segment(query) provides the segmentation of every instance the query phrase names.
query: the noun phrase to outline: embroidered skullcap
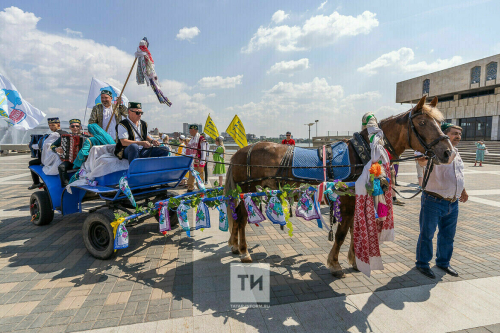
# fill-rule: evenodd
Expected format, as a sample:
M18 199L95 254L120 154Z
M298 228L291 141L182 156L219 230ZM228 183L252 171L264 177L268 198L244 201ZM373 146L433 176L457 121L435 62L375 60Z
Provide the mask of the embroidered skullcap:
M291 132L289 130L288 132L287 130L286 135L290 134L291 136Z
M190 126L189 124L189 129L193 129L198 130L199 128L197 124L191 124Z
M142 109L141 103L139 102L129 102L128 104L128 108L131 109Z
M185 140L187 138L183 135L179 135L181 136L179 137L181 140Z
M166 134L162 134L162 140L163 140L168 136Z
M71 119L70 121L69 119L69 124L71 124L76 123L81 124L81 120L79 119Z
M444 132L450 128L455 128L460 130L461 132L462 130L463 129L459 126L455 125L451 123L442 123L441 126L441 130Z
M59 118L57 117L52 117L54 118L48 118L47 120L49 125L50 124L59 124L60 122Z
M103 90L102 89L101 94L109 95L108 96L112 97L112 92L108 90Z

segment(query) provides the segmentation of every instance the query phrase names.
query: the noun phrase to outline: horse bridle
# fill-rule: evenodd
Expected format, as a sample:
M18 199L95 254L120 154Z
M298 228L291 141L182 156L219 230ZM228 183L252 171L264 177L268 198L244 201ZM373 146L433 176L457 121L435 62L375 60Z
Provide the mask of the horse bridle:
M428 145L420 135L416 129L414 124L412 120L415 116L422 114L422 112L412 113L413 109L411 109L409 113L408 128L408 145L413 149L411 145L411 132L415 135L419 142L425 149L425 155L431 158L436 157L434 152L433 147L443 140L449 139L448 135L443 135L434 140Z
M434 166L434 159L435 155L433 147L441 141L450 138L446 135L443 135L434 140L429 144L425 142L416 129L413 123L412 119L416 116L421 114L423 112L412 113L413 109L411 109L409 113L408 136L408 145L413 149L411 145L411 132L413 132L422 146L424 147L425 151L425 155L428 156L428 160L427 165L424 172L422 185L420 189L414 194L410 197L404 197L393 187L395 193L397 193L401 198L406 199L411 199L418 195L419 193L424 191L428 182L429 178Z

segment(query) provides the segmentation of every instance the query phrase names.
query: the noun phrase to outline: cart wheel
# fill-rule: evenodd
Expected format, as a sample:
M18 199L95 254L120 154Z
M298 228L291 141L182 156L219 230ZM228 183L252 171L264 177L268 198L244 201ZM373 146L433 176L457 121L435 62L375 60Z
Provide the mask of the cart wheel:
M30 200L30 216L31 214L33 224L40 226L45 225L49 223L53 220L54 216L54 212L52 209L50 199L48 193L45 191L37 191L32 194Z
M112 209L104 209L89 215L85 220L83 226L83 237L84 243L89 253L94 257L98 259L109 259L114 253L114 245L113 228L111 227L111 223L114 219L114 215Z
M176 211L173 210L169 210L169 214L171 226L172 227L178 224L178 217ZM154 216L157 222L158 221L159 223L159 210Z

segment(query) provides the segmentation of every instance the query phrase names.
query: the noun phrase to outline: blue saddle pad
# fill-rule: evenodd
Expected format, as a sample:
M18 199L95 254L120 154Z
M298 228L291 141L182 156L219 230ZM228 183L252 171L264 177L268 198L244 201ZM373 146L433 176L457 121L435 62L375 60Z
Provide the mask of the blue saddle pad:
M322 181L324 177L323 178L323 168L300 168L302 167L323 166L323 161L319 158L317 149L304 149L306 148L295 147L294 152L292 165L293 165L292 173L294 177L306 179ZM348 145L344 142L340 141L332 145L333 159L332 157L331 165L350 165ZM332 167L334 178L336 180L342 180L346 178L350 175L350 167Z

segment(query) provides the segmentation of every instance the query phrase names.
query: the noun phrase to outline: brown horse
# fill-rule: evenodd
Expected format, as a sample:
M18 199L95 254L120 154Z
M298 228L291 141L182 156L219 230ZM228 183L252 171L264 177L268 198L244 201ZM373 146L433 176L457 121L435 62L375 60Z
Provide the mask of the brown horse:
M407 149L417 150L423 153L429 151L435 154L434 160L435 164L450 163L454 157L451 143L440 129L440 123L443 119L441 112L436 108L437 98L426 106L424 96L413 109L398 115L380 121L379 125L398 157ZM252 165L279 166L282 159L287 151L287 146L274 143L260 142L253 146L250 157L248 157L249 146L240 149L231 159L231 165L228 171L225 189L234 189L236 184L253 179L257 180L241 186L244 192L256 192L256 185L277 189L278 180L274 179L259 180L261 178L272 177L277 174L276 168L251 167ZM348 257L349 261L356 270L352 237L355 203L355 198L347 196L342 198L341 212L342 222L338 225L333 246L328 257L327 265L334 276L340 277L344 275L338 260L340 249L348 232L352 235ZM242 262L253 262L248 252L245 234L245 227L247 223L247 213L244 205L241 201L235 209L238 217L235 221L228 213L230 234L229 244L234 254L240 254ZM361 160L355 152L350 142L346 141L348 145L351 164L361 164ZM363 171L361 166L351 168L351 174L359 174ZM285 171L283 176L293 178L291 168ZM360 134L368 141L366 128ZM298 183L290 180L280 183ZM246 165L250 165L249 169Z

